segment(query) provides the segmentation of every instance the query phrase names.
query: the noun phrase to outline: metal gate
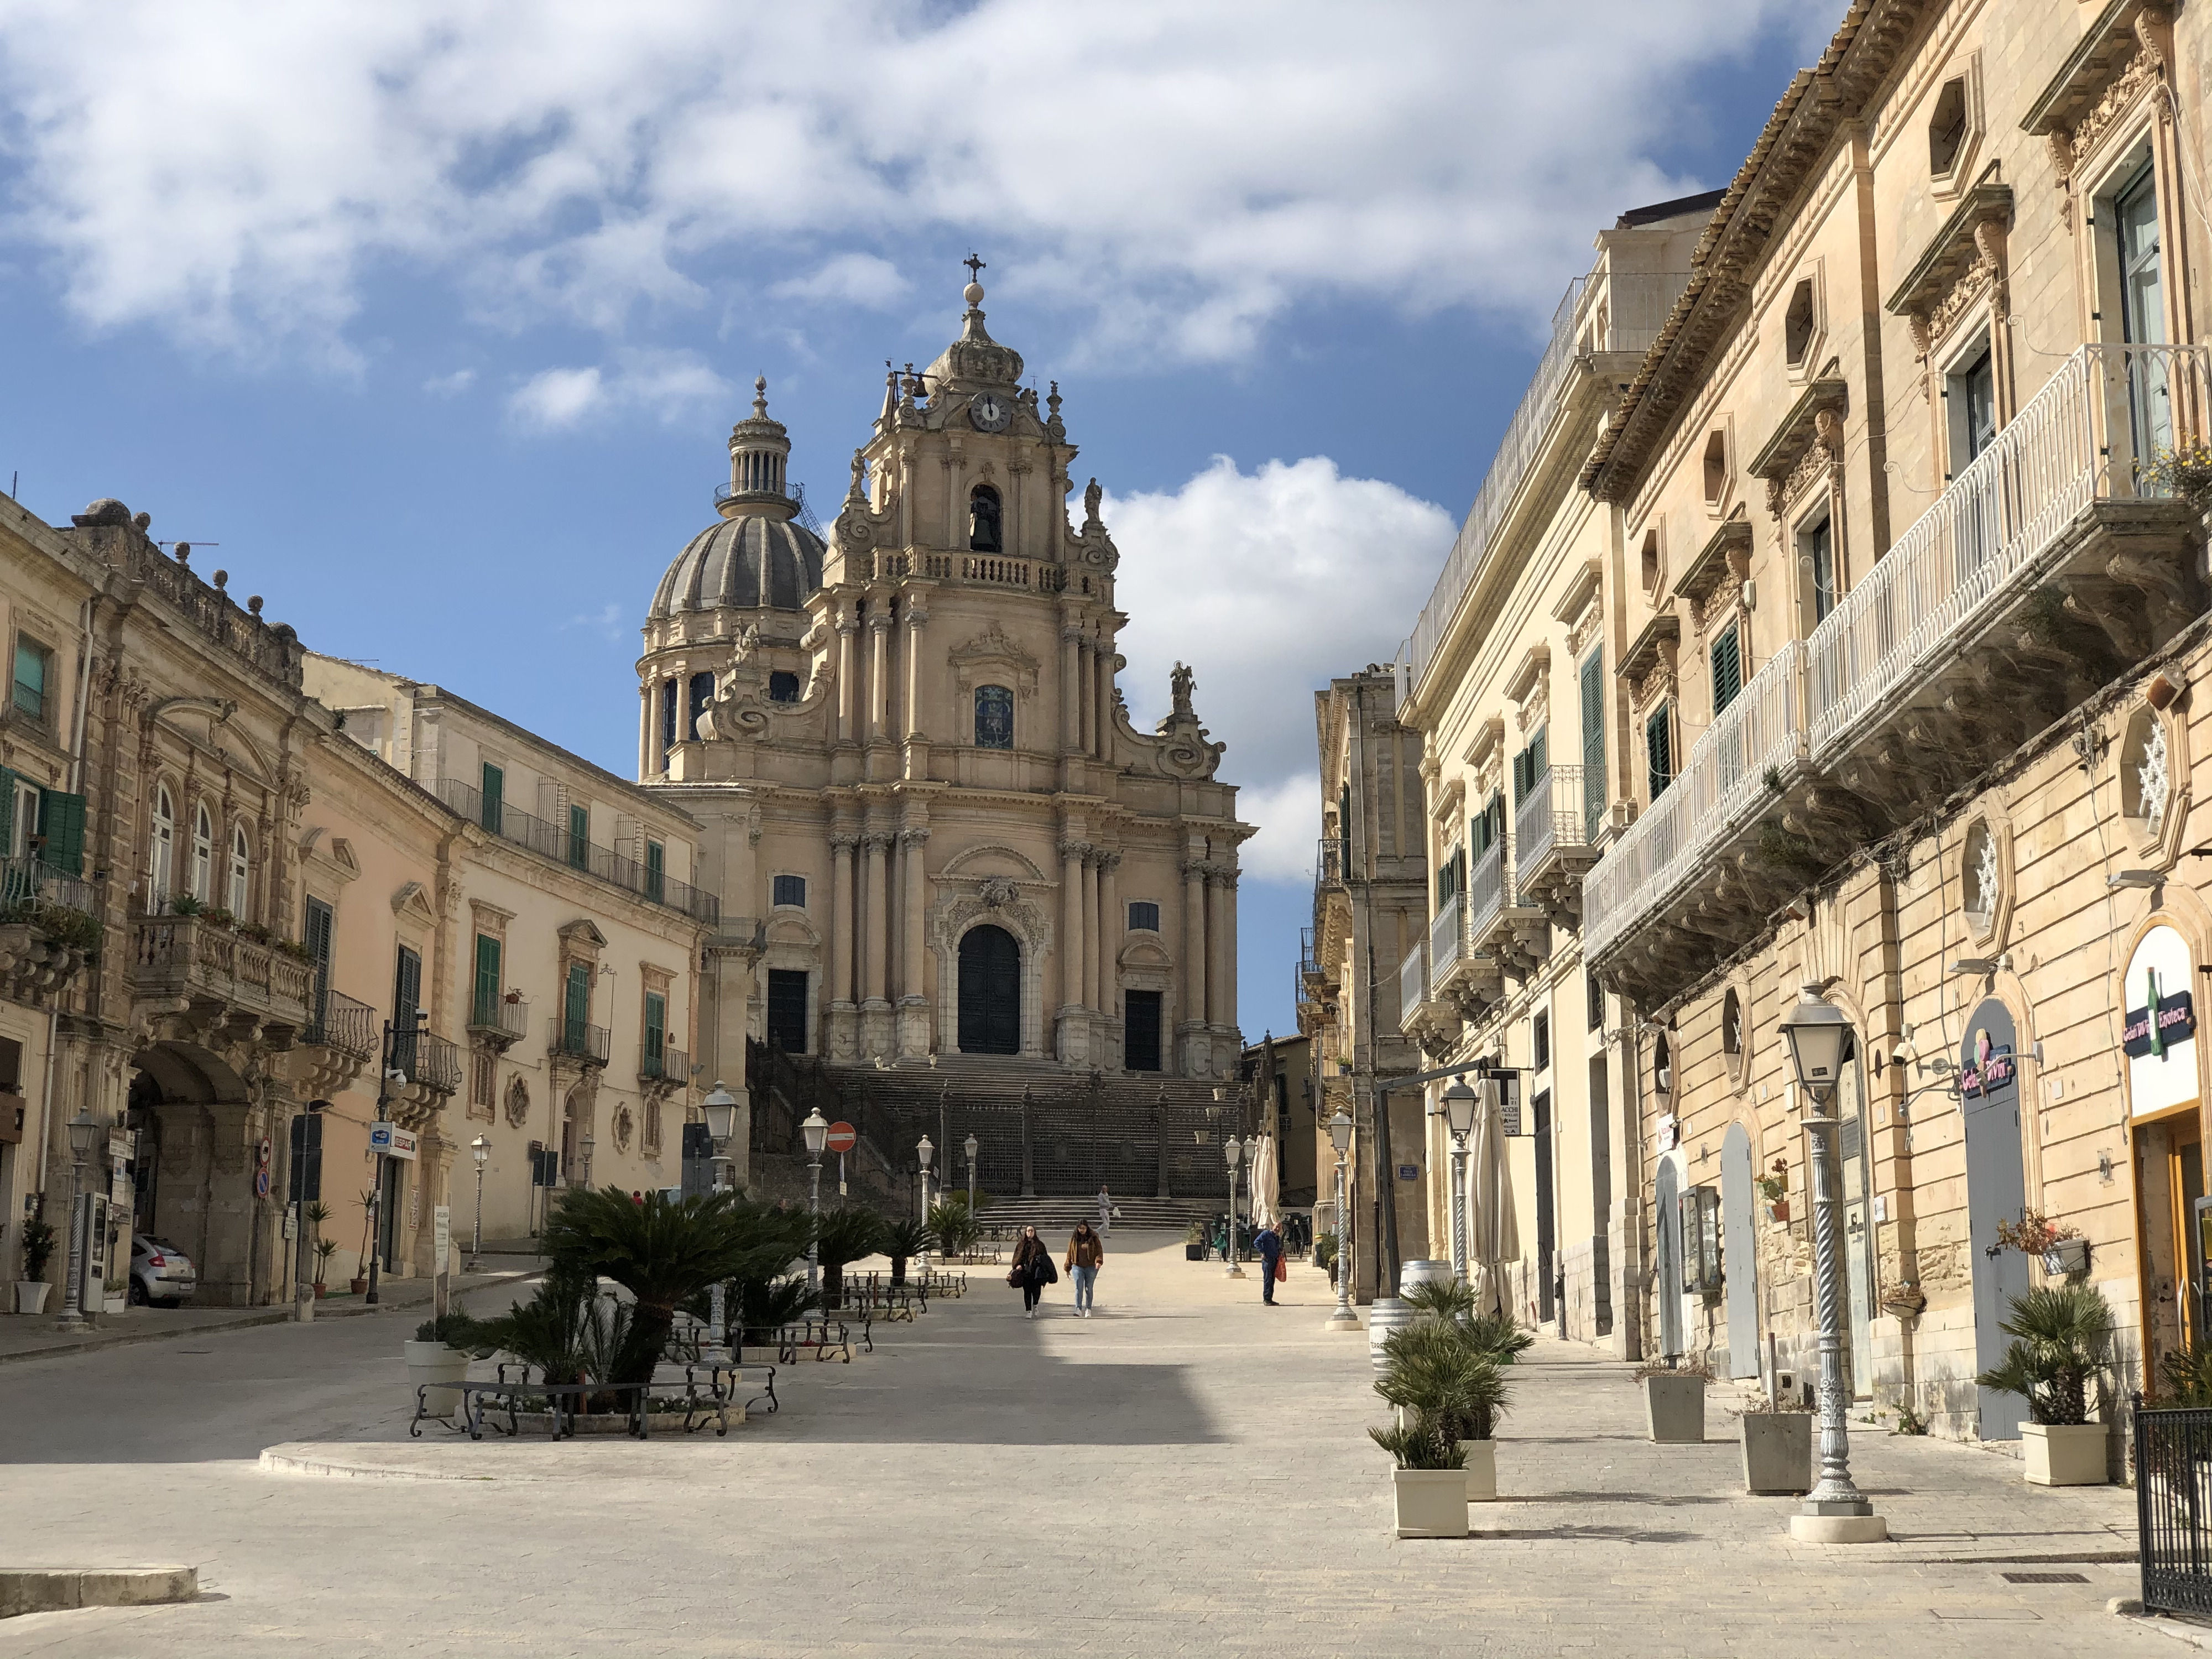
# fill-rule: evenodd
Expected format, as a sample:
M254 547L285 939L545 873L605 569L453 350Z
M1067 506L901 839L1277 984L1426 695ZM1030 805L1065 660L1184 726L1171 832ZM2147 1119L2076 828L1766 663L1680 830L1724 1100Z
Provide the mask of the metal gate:
M2143 1409L2139 1393L2135 1398L2134 1430L2142 1598L2146 1609L2203 1618L2212 1615L2212 1409L2181 1408Z

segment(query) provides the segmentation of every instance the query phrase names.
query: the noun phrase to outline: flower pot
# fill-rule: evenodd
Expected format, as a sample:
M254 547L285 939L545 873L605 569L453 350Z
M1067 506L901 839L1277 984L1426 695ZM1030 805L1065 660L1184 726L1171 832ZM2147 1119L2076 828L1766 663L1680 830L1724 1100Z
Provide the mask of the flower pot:
M2106 1425L2100 1423L2071 1425L2029 1424L2021 1426L2026 1479L2029 1483L2045 1486L2101 1485L2107 1483Z
M1368 1325L1370 1344L1370 1358L1374 1369L1379 1373L1384 1367L1384 1344L1390 1333L1412 1322L1413 1311L1400 1298L1378 1297L1370 1305Z
M1402 1537L1465 1537L1468 1532L1468 1495L1465 1472L1458 1469L1433 1470L1401 1468L1392 1470L1397 1536Z
M1187 1260L1196 1261L1205 1260L1206 1247L1200 1244L1186 1243L1185 1249Z
M320 1299L327 1296L326 1286L321 1282L318 1281L313 1286L313 1293L316 1299Z
M409 1340L402 1343L408 1374L409 1401L412 1404L417 1389L425 1384L464 1381L470 1364L470 1355L441 1342L424 1342ZM462 1398L459 1390L441 1390L426 1398L425 1403L434 1409L444 1404L450 1410L457 1408Z
M1466 1498L1469 1502L1487 1502L1497 1498L1496 1445L1495 1440L1468 1440L1458 1443L1464 1457Z
M1806 1412L1748 1413L1741 1418L1743 1469L1747 1492L1754 1494L1802 1494L1811 1486L1813 1414Z
M1766 1206L1771 1221L1778 1224L1785 1224L1790 1220L1790 1207L1788 1200L1784 1199L1770 1202Z
M1650 1440L1662 1443L1697 1443L1705 1441L1705 1406L1706 1378L1690 1374L1661 1373L1645 1378L1647 1422Z
M20 1315L37 1315L42 1313L51 1285L43 1280L24 1280L15 1282L15 1311Z
M364 1277L357 1277L349 1281L349 1287L351 1293L358 1295L366 1293L368 1280Z

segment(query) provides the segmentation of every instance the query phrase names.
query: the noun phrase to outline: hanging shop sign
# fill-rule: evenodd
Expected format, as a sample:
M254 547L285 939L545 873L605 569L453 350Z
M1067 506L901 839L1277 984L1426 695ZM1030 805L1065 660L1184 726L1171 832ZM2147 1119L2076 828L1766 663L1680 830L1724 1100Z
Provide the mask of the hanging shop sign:
M1976 1008L1969 1022L1960 1059L1960 1093L1969 1105L2016 1104L2018 1086L2016 1027L2007 1006L1996 999L1986 999Z
M369 1148L372 1152L411 1161L418 1156L419 1144L417 1134L389 1122L379 1121L369 1125Z
M2196 1101L2199 1091L2192 986L2193 957L2182 936L2163 925L2148 931L2130 957L2125 977L2122 1044L2127 1064L2130 1112L2138 1116Z

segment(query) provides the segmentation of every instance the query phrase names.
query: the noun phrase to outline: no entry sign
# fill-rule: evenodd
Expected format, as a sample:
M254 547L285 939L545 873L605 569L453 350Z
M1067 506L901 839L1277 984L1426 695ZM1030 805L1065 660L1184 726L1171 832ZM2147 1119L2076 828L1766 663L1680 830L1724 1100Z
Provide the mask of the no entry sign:
M856 1146L857 1136L854 1127L848 1122L838 1121L830 1126L825 1144L829 1151L842 1155L850 1152Z

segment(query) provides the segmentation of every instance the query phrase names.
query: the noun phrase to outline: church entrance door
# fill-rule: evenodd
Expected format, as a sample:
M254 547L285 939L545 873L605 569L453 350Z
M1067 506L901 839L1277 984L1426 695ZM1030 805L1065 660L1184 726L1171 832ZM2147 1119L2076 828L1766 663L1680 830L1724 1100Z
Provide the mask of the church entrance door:
M1003 928L987 924L974 927L963 936L958 947L958 1047L963 1054L1018 1054L1020 1051L1020 946L1015 939Z

